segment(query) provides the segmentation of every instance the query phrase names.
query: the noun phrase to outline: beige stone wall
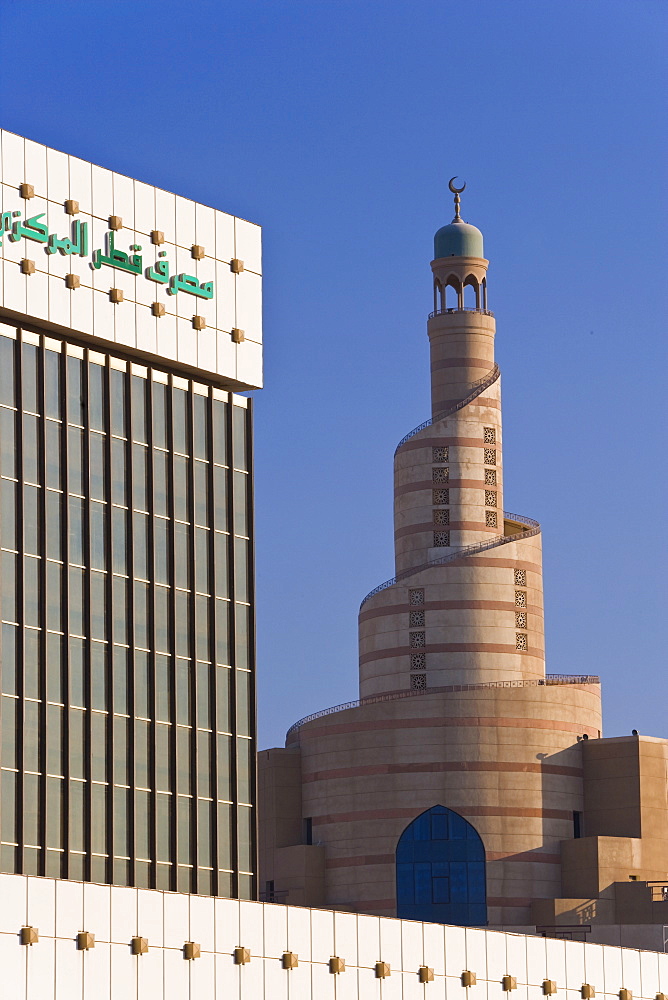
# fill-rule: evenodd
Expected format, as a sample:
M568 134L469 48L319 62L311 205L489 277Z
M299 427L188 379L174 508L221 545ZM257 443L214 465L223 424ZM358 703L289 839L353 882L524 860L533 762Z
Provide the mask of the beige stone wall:
M412 664L423 662L414 657L423 653L427 686L541 678L545 672L541 542L540 534L506 543L473 555L417 573L370 598L361 608L359 621L360 659L360 698L411 687ZM416 612L424 614L424 627L414 626ZM518 636L526 636L526 649L518 649ZM421 591L423 595L423 605L413 603Z
M582 809L582 766L577 735L585 732L594 737L600 732L600 697L598 685L546 685L535 682L514 687L490 686L461 691L435 692L377 702L320 718L302 726L297 737L301 752L303 815L312 817L315 841L325 844L326 906L390 915L395 912L395 848L402 831L421 811L440 803L464 815L479 831L487 851L490 921L501 924L528 924L530 902L535 896L561 896L560 841L573 835L572 811Z

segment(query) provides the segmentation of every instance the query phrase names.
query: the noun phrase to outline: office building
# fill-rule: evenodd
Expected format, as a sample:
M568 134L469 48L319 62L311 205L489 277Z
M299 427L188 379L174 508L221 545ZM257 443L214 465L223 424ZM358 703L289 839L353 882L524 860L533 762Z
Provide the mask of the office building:
M0 782L0 866L4 872L246 898L255 897L255 753L251 399L237 394L262 385L260 228L240 219L15 135L2 131L0 361L2 688L2 752Z
M494 926L534 932L541 927L590 924L598 940L620 941L621 927L652 948L668 919L668 740L637 735L602 740L600 677L545 673L541 528L534 519L503 510L503 448L500 372L494 356L495 326L481 232L461 219L459 192L455 190L455 218L435 234L432 270L433 302L427 324L431 361L431 416L399 441L394 457L395 575L363 598L359 616L359 700L316 713L292 725L283 748L260 753L260 868L264 899L467 926Z

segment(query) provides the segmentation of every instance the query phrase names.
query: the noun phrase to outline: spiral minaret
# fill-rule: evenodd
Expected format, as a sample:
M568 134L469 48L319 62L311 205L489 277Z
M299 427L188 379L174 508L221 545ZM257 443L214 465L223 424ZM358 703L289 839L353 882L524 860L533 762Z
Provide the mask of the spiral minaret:
M433 308L427 323L431 360L431 417L401 440L395 452L395 576L366 595L360 610L360 701L317 713L291 727L284 751L269 751L261 764L262 795L274 819L264 827L264 877L290 894L290 901L446 922L520 927L531 923L531 901L561 896L560 843L574 836L573 816L583 809L583 773L578 738L601 735L599 678L545 674L540 526L533 519L504 512L500 374L494 358L495 319L488 307L486 260L480 231L460 218L459 190L450 184L456 196L454 220L436 232L432 262ZM303 820L309 839L299 847Z
M457 194L455 219L436 233L432 264L434 308L427 323L430 346L432 417L401 440L395 454L395 577L364 600L360 615L360 697L409 688L544 677L544 656L541 547L538 523L503 511L503 465L500 376L494 357L495 319L487 304L487 268L481 231L461 220Z

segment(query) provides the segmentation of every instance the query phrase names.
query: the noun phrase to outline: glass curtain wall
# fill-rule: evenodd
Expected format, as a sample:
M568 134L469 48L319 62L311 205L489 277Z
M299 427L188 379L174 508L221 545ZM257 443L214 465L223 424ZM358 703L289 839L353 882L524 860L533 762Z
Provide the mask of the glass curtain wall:
M3 871L250 898L255 892L255 829L251 425L250 402L215 388L0 324L1 577L1 683L0 866Z

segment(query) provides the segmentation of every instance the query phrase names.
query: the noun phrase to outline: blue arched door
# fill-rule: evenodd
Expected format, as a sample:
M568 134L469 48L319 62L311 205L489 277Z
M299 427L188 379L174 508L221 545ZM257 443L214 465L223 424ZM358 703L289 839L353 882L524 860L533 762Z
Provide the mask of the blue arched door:
M397 916L401 918L470 926L484 926L487 922L485 867L485 851L481 838L473 826L459 814L445 807L438 805L424 812L409 824L399 839L396 851Z

